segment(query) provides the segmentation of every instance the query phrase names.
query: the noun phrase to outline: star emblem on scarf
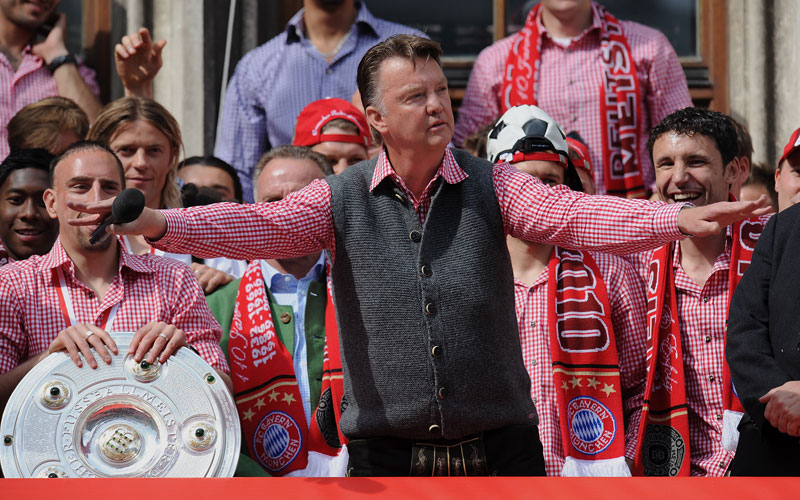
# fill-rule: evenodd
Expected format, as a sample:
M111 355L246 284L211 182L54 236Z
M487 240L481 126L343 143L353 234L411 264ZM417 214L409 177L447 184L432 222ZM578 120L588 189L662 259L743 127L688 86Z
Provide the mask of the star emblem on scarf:
M295 401L293 394L288 393L284 393L284 397L281 399L288 404L286 405L291 405L291 403Z
M252 408L248 408L244 413L243 416L243 420L251 421L253 417L255 414L256 413L252 411Z
M272 392L268 394L270 402L276 402L279 395L279 394L277 391L273 390Z
M605 393L608 398L612 392L613 393L617 391L613 388L613 384L610 385L605 383L603 389L600 390Z
M601 383L594 377L592 377L592 378L588 380L588 385L593 389L597 389L597 386Z
M565 390L568 390L569 388L567 382L568 381L562 381L561 388Z
M582 378L578 378L573 376L573 378L569 381L572 386L572 388L578 387L582 387L581 382Z
M260 410L266 403L265 403L263 398L258 398L255 404L256 408Z

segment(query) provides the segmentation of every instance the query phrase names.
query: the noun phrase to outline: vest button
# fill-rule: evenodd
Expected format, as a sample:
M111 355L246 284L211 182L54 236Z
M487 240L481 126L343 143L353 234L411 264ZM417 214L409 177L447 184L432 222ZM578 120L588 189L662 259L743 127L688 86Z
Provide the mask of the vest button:
M446 388L442 387L438 389L437 394L440 400L441 399L445 399L447 392Z
M442 351L442 347L438 345L432 346L431 353L434 358L438 358L441 357Z
M430 277L432 274L430 267L426 265L422 265L420 270L423 277Z
M432 315L436 313L436 308L433 302L429 302L425 304L425 310L428 315Z
M399 200L400 202L404 202L406 201L404 196L399 192L395 192L395 198Z
M285 324L289 323L291 320L291 315L287 312L282 312L280 316L280 321Z
M441 432L441 428L440 426L436 424L433 424L429 426L429 432L432 433L438 434Z
M413 242L417 243L421 241L421 235L420 231L414 230L412 230L409 235L409 239Z

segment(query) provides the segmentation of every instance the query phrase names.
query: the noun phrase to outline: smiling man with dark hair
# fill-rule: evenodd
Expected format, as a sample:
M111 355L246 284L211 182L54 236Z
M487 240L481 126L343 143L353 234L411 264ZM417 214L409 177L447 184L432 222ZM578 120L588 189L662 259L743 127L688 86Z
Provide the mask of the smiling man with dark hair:
M43 199L43 193L49 186L48 171L53 155L43 149L23 149L12 152L0 165L0 238L2 242L4 255L0 255L0 265L16 260L22 260L34 255L41 255L49 252L58 234L58 221L47 213Z

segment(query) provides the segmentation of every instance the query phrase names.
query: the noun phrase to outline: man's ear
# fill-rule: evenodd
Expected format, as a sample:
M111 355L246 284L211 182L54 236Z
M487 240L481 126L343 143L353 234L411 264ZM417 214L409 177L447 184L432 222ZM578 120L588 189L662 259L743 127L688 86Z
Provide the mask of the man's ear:
M43 199L45 204L46 209L50 217L57 220L57 214L55 206L55 194L52 188L49 188L44 191L43 195Z
M385 119L385 116L377 107L370 105L365 110L366 117L369 124L383 136L388 130Z
M746 158L734 157L731 161L725 168L724 175L725 183L731 186L739 186L744 183L749 175L749 163Z

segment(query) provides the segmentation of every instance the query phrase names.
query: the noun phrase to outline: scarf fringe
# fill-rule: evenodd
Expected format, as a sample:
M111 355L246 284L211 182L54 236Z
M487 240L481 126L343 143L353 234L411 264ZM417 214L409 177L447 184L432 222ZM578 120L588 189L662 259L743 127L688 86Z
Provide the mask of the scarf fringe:
M345 477L346 473L349 456L346 445L343 445L340 451L337 455L333 456L313 451L308 451L308 462L306 468L288 473L283 477Z
M577 459L567 456L561 472L561 477L631 477L631 472L627 464L624 457L618 457L610 459L589 461Z
M743 413L727 409L723 411L723 420L722 443L723 448L729 451L735 452L738 445L739 435L738 426L743 416Z

